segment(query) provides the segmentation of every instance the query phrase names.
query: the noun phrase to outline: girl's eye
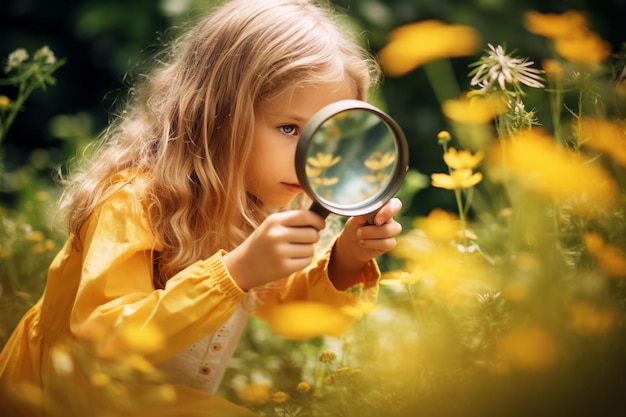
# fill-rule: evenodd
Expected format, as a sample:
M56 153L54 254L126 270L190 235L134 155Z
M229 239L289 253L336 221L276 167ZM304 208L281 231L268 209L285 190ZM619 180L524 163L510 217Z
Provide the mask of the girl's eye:
M285 135L290 136L296 136L298 133L298 129L296 125L282 125L284 126L279 126L279 130Z

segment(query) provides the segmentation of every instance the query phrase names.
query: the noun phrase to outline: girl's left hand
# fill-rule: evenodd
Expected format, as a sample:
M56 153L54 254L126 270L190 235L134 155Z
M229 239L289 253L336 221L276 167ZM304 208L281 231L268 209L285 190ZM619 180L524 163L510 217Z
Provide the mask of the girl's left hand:
M340 290L345 290L354 284L368 261L393 249L396 245L396 237L402 232L402 226L394 220L394 216L398 214L403 206L398 198L392 198L379 211L374 218L374 225L368 224L366 216L353 217L348 219L341 234L335 244L329 265L329 276L335 287Z
M352 256L354 261L364 263L393 249L396 245L396 237L402 232L402 227L394 218L400 211L402 207L401 201L396 198L391 198L379 211L374 218L374 225L368 224L366 217L362 216L353 217L347 220L340 238L344 250L342 256Z

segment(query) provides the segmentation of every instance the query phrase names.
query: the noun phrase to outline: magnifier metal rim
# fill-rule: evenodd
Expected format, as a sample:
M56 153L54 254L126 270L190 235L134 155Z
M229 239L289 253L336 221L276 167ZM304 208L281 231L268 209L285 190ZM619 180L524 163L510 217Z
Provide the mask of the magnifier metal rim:
M309 197L330 212L345 216L355 216L368 214L377 210L396 194L401 186L408 169L408 148L404 134L398 124L386 113L369 103L359 100L342 100L330 104L319 110L307 123L303 129L298 142L295 155L297 177L302 187ZM322 124L335 115L348 110L364 110L375 114L383 120L392 132L396 143L398 160L394 171L388 185L373 203L367 199L363 204L355 204L348 208L343 204L339 207L318 199L307 178L305 164L296 163L306 159L311 142L314 135Z

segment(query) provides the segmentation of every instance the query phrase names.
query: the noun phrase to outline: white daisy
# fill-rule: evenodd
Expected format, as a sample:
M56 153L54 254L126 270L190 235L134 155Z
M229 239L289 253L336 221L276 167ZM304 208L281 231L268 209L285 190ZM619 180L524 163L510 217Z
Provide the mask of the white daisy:
M478 61L470 66L478 67L469 74L474 76L471 81L471 86L478 86L480 91L485 92L490 92L498 89L507 93L509 86L517 93L522 93L519 85L520 83L533 88L543 88L542 79L541 75L545 71L531 67L534 62L527 59L517 58L505 53L504 48L498 44L497 48L490 44L488 44L490 50L486 50L487 54Z

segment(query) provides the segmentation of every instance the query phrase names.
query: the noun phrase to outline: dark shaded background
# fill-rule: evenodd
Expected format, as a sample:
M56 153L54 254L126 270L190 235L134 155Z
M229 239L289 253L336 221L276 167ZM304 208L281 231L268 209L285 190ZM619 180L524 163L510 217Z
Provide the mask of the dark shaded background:
M173 10L189 4L191 9L212 3L192 0L157 1L153 0L4 0L0 6L0 56L4 58L16 48L26 48L30 53L47 44L58 57L67 58L67 63L56 74L59 83L45 92L36 91L27 103L26 114L18 117L5 144L5 164L8 171L25 163L33 148L45 148L58 164L68 157L62 142L50 129L50 121L57 115L87 115L93 138L105 126L116 101L123 99L127 86L126 75L158 44L158 40L169 27L183 20L189 12L178 13ZM373 53L383 46L391 29L405 23L431 18L473 26L482 34L484 43L505 44L508 50L517 49L519 54L537 62L548 53L545 40L528 33L522 26L521 18L524 11L532 9L544 12L562 12L568 9L584 10L588 15L593 29L612 44L614 52L619 52L626 39L626 0L385 0L334 0L338 7L347 9L367 34ZM443 170L441 151L435 140L437 132L446 128L437 103L422 71L418 69L399 79L387 78L382 88L389 112L402 126L410 142L411 166L425 174ZM419 192L411 209L414 214L426 213L434 206L452 206L452 194L429 188ZM455 70L463 88L467 88L467 65L476 58L454 60ZM0 94L13 95L10 90L2 87Z

